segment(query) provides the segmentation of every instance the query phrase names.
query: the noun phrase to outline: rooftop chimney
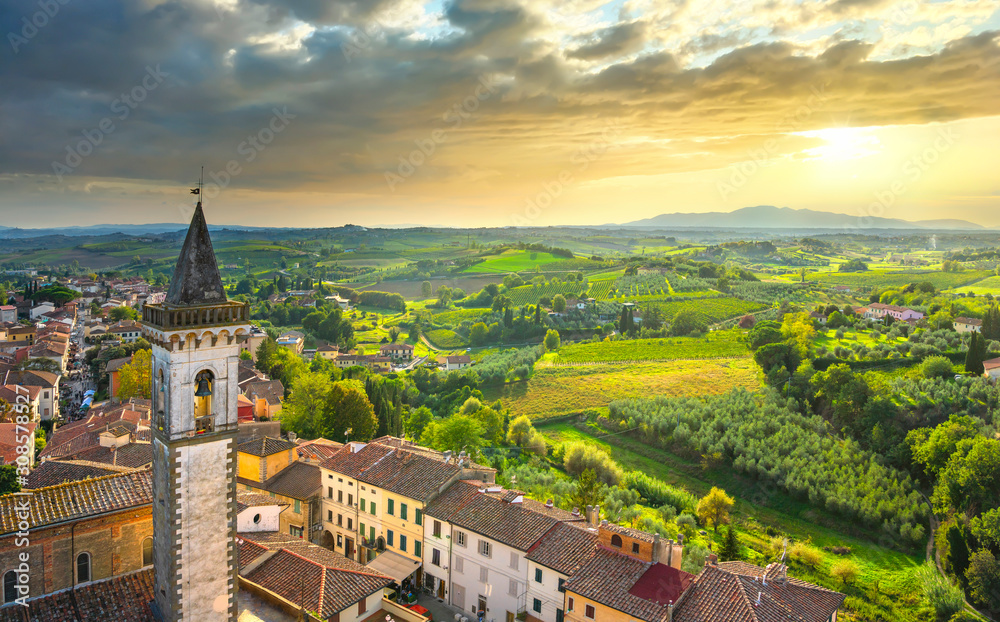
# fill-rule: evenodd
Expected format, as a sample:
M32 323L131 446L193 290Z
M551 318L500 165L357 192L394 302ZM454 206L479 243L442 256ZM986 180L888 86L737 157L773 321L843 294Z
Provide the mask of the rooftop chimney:
M712 566L716 566L718 561L718 557L717 555L713 553L708 556L708 560L709 562Z
M550 499L547 499L546 504L545 504L547 508L553 508L554 506L554 501L552 498L548 498Z
M580 512L578 507L574 507L572 511L572 515L576 517L578 517L580 516Z
M446 464L450 464L450 462L453 452L449 450L443 452L443 457L445 465Z

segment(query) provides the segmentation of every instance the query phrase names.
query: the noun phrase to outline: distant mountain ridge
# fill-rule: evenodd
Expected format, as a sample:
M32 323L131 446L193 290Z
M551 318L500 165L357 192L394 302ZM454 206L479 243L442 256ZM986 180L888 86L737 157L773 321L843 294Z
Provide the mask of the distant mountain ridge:
M760 205L738 209L731 212L677 213L663 214L653 217L610 226L646 228L733 228L778 229L891 229L986 230L982 225L963 220L953 219L930 220L913 222L900 219L876 217L863 217L814 210Z

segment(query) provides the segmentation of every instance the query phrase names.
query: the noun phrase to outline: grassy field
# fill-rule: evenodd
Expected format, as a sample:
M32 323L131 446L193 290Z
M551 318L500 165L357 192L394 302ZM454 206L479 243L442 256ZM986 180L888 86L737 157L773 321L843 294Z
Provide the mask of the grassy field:
M991 294L995 296L1000 295L1000 276L991 276L967 286L961 287L953 291L960 293L972 293L979 295Z
M435 329L426 331L425 335L430 342L439 349L451 349L462 348L468 345L463 337L451 330L445 329Z
M851 331L845 332L844 339L837 340L836 335L836 330L830 329L826 330L819 330L814 341L816 345L825 347L831 349L841 346L849 348L856 344L862 344L868 347L872 347L878 343L883 343L891 345L904 342L907 340L901 337L894 340L890 340L884 336L877 341L872 338L870 333Z
M544 355L543 362L558 363L608 362L673 359L688 359L747 356L747 349L742 340L742 332L735 330L709 332L701 338L684 337L645 339L618 341L586 342L563 345L557 352L551 352Z
M510 408L511 418L525 414L534 419L539 419L583 411L584 409L605 407L613 400L642 395L692 396L722 393L734 387L759 387L758 368L750 358L733 359L677 360L666 362L650 362L631 365L600 364L569 367L539 367L529 380L516 382L484 392L489 400L502 399L504 406Z
M902 286L912 283L930 282L939 290L944 290L959 287L977 282L991 275L990 271L940 272L895 272L872 270L867 272L851 273L813 273L808 275L806 279L817 281L829 285L846 285L859 288L892 287Z
M720 297L692 300L651 302L662 309L667 317L671 318L682 310L691 310L701 319L707 323L713 323L764 309L768 307L762 304L731 297Z
M535 270L536 268L545 269L559 268L558 264L564 264L574 260L544 252L509 250L497 255L489 257L483 262L467 268L464 272L469 273L505 273Z
M847 598L838 620L857 622L925 622L934 618L922 594L914 574L923 561L923 555L909 555L879 546L873 542L872 535L856 531L848 521L772 488L764 488L755 480L736 475L726 466L707 467L651 446L624 435L610 435L562 422L548 425L542 424L537 429L553 442L582 441L605 449L626 469L639 471L702 496L713 486L722 487L737 500L732 517L742 530L740 539L749 562L767 564L770 539L765 530L772 529L796 542L807 542L817 549L821 559L815 568L794 560L789 561L789 575L845 593ZM861 575L855 583L845 586L829 576L831 565L844 558L822 548L846 545L852 551L847 557L858 565Z

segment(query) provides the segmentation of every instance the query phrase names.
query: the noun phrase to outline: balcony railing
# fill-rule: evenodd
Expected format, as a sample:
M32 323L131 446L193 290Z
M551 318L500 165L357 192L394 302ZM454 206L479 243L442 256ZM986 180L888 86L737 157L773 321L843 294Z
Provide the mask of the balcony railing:
M143 306L142 315L142 323L163 329L190 328L228 324L245 323L249 321L249 304L236 301L228 301L211 305L192 307L171 307L159 304L147 304Z

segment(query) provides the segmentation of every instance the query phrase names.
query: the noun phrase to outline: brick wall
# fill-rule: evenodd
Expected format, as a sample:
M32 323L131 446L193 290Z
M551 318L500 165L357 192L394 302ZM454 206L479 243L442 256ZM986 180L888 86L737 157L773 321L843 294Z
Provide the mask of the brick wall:
M91 554L91 579L97 580L138 570L142 567L142 541L153 533L151 507L146 506L47 528L32 529L29 537L30 545L25 548L16 547L14 534L0 538L0 576L17 567L19 553L26 551L30 554L30 596L34 597L72 586L76 567L75 560L80 553L86 552Z

